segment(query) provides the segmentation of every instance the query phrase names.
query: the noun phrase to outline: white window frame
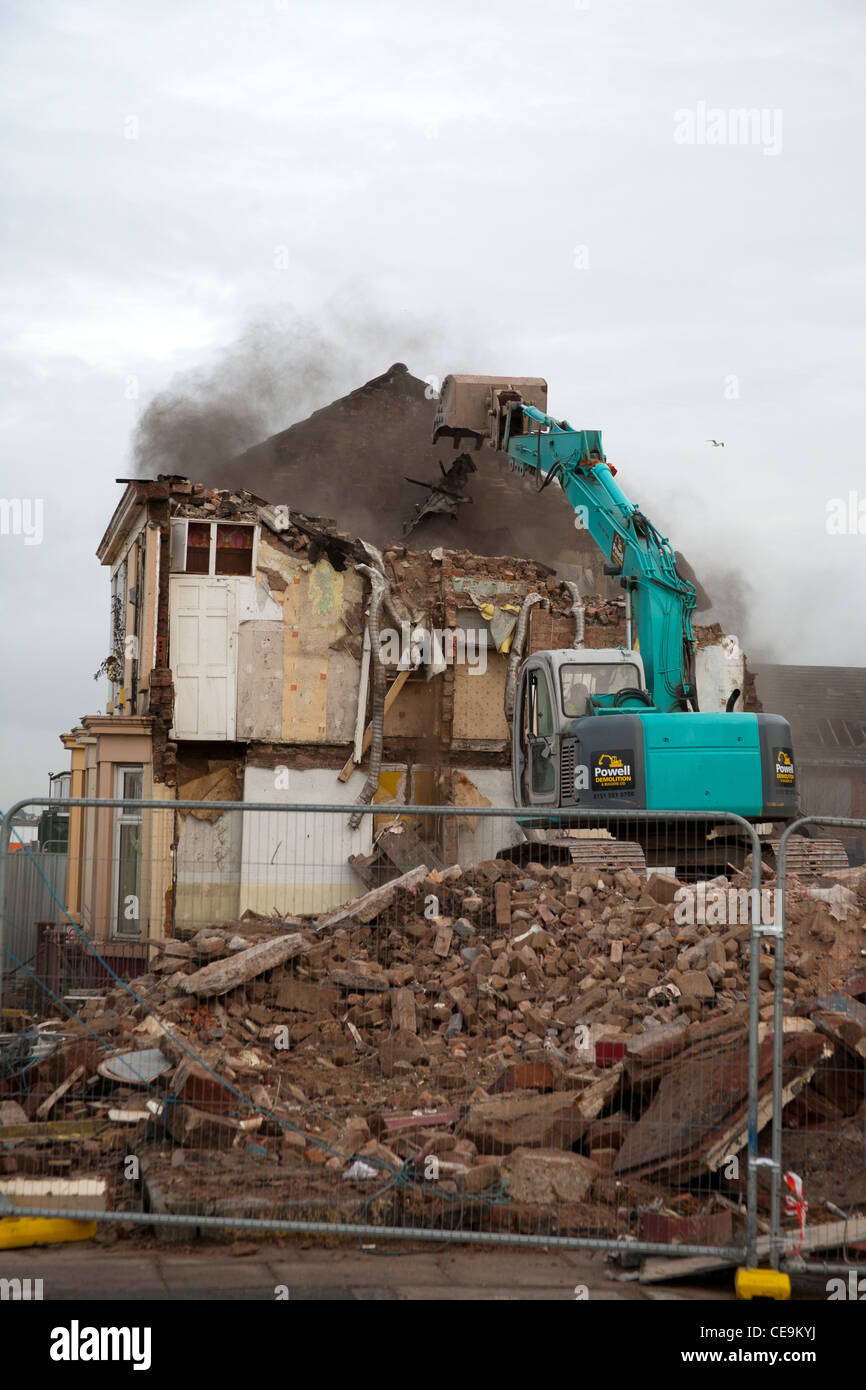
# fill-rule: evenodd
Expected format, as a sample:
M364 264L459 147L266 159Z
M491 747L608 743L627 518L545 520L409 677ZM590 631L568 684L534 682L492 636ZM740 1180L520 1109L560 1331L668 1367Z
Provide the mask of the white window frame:
M116 806L113 813L112 842L112 880L110 934L114 940L140 941L144 938L142 908L142 881L144 865L143 845L140 864L139 903L138 933L123 932L118 928L121 920L119 893L120 887L120 856L121 828L125 825L142 825L142 810L132 811ZM144 764L114 764L114 797L121 798L123 794L124 773L138 772L142 779L142 799L143 794Z
M219 581L250 577L255 577L261 528L259 524L243 521L234 521L230 519L201 519L192 518L174 518L171 522L171 574L186 574L187 544L188 527L190 523L210 525L209 564L207 574L202 574L192 577L211 578ZM249 527L253 532L253 539L250 575L220 575L215 573L216 539L216 528L220 525Z

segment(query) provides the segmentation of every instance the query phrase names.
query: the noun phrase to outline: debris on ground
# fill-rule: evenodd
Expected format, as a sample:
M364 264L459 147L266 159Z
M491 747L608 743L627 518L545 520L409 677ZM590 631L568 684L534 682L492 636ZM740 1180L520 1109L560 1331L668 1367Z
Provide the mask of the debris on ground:
M0 1109L0 1191L24 1177L93 1179L114 1170L110 1205L122 1212L139 1200L122 1171L131 1154L141 1159L150 1209L182 1214L294 1216L299 1219L461 1223L478 1228L612 1236L666 1230L671 1244L723 1229L742 1240L747 1143L749 924L682 923L675 877L498 859L441 868L418 860L418 844L407 839L408 854L384 852L392 877L328 913L282 919L252 913L164 942L146 975L76 1005L78 1015L26 1020L18 1039L20 1085L7 1074ZM807 1127L838 1136L846 1173L818 1166L804 1175L814 1219L843 1190L850 1213L865 1212L866 986L861 957L866 887L863 875L846 886L844 921L835 917L840 895L816 898L813 885L790 877L784 976L783 1122L793 1143ZM772 1112L773 938L764 937L760 957L759 1127L764 1145ZM734 873L713 886L738 895L748 880ZM439 912L424 915L433 896Z

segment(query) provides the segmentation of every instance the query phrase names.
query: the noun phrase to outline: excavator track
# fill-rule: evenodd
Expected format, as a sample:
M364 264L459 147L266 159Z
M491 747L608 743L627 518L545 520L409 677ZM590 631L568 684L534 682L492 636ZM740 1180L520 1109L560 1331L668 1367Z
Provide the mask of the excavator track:
M558 839L554 843L567 848L573 865L577 868L589 868L608 873L629 869L636 871L642 875L646 874L646 862L643 850L639 843L620 840L611 840L600 838Z
M575 836L559 833L542 840L528 840L499 852L498 857L521 863L536 861L547 863L557 862L602 873L613 873L630 868L642 876L646 874L646 858L640 844L603 835Z
M840 840L830 838L814 839L805 836L791 835L787 843L786 859L788 871L799 876L820 876L824 874L834 875L849 867L848 859L845 847ZM773 851L774 863L778 863L779 839L771 839L764 843Z

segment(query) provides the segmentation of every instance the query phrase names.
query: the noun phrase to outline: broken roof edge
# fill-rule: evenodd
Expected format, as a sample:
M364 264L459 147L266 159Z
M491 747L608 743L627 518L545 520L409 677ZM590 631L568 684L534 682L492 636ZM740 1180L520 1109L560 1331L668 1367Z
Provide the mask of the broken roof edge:
M289 503L268 501L244 489L214 488L180 475L159 473L156 478L119 479L126 487L96 552L101 564L112 564L129 530L134 508L150 501L166 501L174 508L173 515L187 518L207 507L227 510L222 516L213 511L207 512L207 520L259 520L277 540L285 542L292 527L306 535L311 542L331 541L341 548L347 561L351 558L360 563L370 563L371 553L409 560L413 557L428 557L440 564L460 567L461 560L469 558L482 562L486 568L514 568L516 572L531 566L539 577L554 577L556 569L540 559L506 555L496 556L480 555L466 547L448 548L441 545L415 549L399 541L380 549L361 536L342 530L333 518L308 515L292 508ZM244 517L239 516L239 508L249 513Z
M145 498L141 495L135 480L116 480L127 482L123 493L98 544L95 553L101 565L113 564L122 543L130 529L130 524L135 508L144 504Z

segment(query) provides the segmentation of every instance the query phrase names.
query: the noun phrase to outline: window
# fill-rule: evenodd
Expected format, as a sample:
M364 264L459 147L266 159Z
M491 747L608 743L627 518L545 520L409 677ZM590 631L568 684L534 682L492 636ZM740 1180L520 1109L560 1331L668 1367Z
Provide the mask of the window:
M71 794L71 772L64 772L57 774L49 774L49 799L55 799L68 798Z
M252 524L174 520L172 524L171 549L171 567L173 572L214 576L250 576L254 575L255 539L256 527Z
M523 736L530 772L530 786L533 794L547 795L556 794L556 771L553 759L553 753L555 744L553 711L549 685L544 671L536 668L527 672L523 710Z
M112 932L113 936L136 939L141 936L141 828L142 817L140 807L125 807L115 809L114 840L114 901L112 917ZM115 770L115 793L118 798L140 800L142 796L142 766L118 766Z
M587 703L590 696L610 695L627 688L642 689L642 680L639 668L630 662L622 663L588 663L584 665L570 664L560 667L560 678L563 713L570 718L581 717L587 713Z
M215 546L215 562L214 573L218 575L241 575L248 576L252 574L253 527L238 525L226 525L217 523L215 529L216 533Z
M190 523L188 527L185 572L196 574L206 574L210 572L209 563L211 540L211 524L199 523Z

